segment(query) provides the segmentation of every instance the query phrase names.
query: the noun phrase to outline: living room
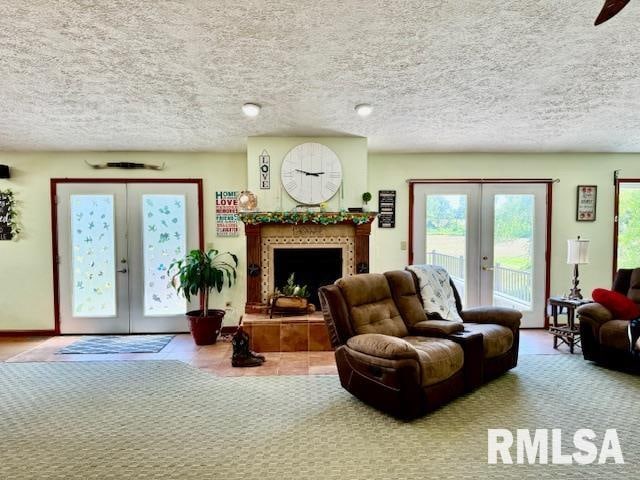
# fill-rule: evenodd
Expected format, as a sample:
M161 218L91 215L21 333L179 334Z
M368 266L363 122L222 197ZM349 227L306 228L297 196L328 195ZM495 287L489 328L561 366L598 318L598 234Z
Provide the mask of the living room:
M0 407L1 478L284 478L565 477L628 478L640 453L632 419L639 414L637 283L640 174L634 36L638 11L633 3L595 27L603 2L457 5L453 2L310 4L271 2L160 4L121 1L109 6L40 1L2 6L2 100L4 113L0 125ZM512 452L491 448L497 436L512 437ZM591 458L579 444L582 434L600 454ZM207 279L197 278L204 261L213 273ZM392 451L402 441L422 448Z

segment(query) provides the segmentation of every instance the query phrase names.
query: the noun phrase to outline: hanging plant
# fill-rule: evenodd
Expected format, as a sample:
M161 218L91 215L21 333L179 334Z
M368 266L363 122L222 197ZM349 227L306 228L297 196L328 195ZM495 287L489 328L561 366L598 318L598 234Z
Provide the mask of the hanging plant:
M15 240L21 231L18 220L18 212L15 197L13 191L9 189L5 190L0 190L0 240Z

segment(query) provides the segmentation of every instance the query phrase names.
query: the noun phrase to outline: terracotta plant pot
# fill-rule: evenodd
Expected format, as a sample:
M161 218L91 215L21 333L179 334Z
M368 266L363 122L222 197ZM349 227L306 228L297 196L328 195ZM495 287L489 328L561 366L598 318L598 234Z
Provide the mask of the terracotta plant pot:
M221 329L222 321L226 312L222 310L209 309L209 315L205 317L202 316L202 310L191 311L186 314L189 320L190 330L196 345L208 345L215 344Z

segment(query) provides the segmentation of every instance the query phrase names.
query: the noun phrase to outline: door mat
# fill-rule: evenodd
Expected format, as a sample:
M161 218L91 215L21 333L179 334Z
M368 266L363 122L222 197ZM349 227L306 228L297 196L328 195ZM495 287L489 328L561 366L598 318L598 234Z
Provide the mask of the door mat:
M59 350L56 354L106 354L129 353L156 353L160 351L170 342L174 335L119 335L117 336L95 336L85 337Z

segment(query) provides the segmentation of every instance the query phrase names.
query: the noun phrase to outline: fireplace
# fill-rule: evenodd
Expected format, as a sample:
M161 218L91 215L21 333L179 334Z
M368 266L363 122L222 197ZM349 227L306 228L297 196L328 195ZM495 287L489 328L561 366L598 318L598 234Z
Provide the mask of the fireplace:
M307 284L314 294L310 301L318 307L317 290L319 286L333 282L338 278L369 271L369 241L372 222L376 216L375 212L359 213L337 212L321 214L323 223L311 213L304 213L304 219L300 219L301 214L282 212L242 213L241 218L244 223L247 242L246 258L247 264L247 302L245 306L245 313L265 313L271 296L277 286L281 286L286 282L288 274L295 270L297 284ZM291 264L281 270L277 265L281 260L282 255ZM326 264L328 272L319 273L317 266ZM335 221L327 222L334 215Z
M330 284L342 276L343 269L342 248L328 248L274 248L274 286L281 289L286 283L290 274L294 273L296 284L307 286L310 293L309 302L314 304L318 311L320 307L317 290L322 286Z

